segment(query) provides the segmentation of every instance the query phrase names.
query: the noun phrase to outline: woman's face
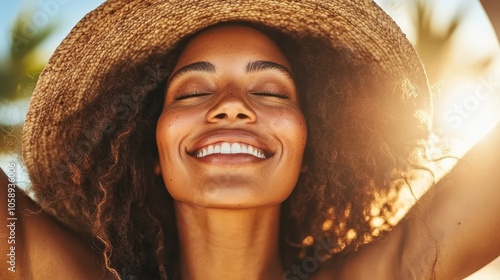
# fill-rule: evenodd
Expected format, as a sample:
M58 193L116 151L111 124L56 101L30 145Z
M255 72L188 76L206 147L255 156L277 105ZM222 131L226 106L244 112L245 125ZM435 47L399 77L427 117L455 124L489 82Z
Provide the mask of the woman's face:
M190 41L182 53L169 79L163 110L158 122L156 134L162 175L168 190L175 200L204 207L227 208L244 208L279 204L291 193L299 176L306 139L306 126L304 117L300 110L298 98L289 63L277 46L264 34L251 28L233 25L213 28L203 32Z

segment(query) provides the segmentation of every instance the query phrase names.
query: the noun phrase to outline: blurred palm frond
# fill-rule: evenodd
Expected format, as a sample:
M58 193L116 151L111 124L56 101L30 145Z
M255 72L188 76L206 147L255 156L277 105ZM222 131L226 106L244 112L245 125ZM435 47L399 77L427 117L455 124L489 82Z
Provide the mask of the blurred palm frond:
M37 82L39 74L42 72L46 62L40 52L40 47L55 30L57 25L53 22L42 26L37 26L28 20L33 18L33 13L28 11L23 11L17 16L10 33L10 50L5 57L1 57L0 72L0 110L5 110L5 106L13 102L25 99L30 97ZM4 121L0 120L0 154L10 153L19 151L21 134L21 125L15 124L8 124ZM22 123L23 119L17 122Z
M435 3L428 0L413 0L411 9L413 12L412 20L416 31L416 40L415 47L422 61L425 66L430 83L433 84L441 80L458 76L465 73L480 73L485 71L492 65L494 58L493 54L474 61L450 61L450 56L452 49L456 47L454 40L463 21L469 11L469 2L462 2L446 24L440 29L436 29L435 18L436 16L433 7ZM453 64L460 67L449 67Z

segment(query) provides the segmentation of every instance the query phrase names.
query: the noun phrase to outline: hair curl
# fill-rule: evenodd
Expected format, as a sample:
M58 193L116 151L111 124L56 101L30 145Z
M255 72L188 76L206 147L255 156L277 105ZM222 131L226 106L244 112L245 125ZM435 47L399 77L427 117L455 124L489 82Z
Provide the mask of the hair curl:
M307 172L301 174L295 189L282 206L280 237L280 253L285 269L312 255L312 249L321 238L339 246L329 251L333 257L351 252L380 235L380 230L390 230L389 219L393 213L394 192L400 188L399 181L412 162L415 148L422 147L428 131L409 104L415 90L409 82L391 83L392 79L373 65L354 59L346 49L332 49L329 42L313 37L294 39L275 30L254 24L240 23L258 29L274 40L283 51L292 65L308 129L308 141L304 156ZM167 191L162 178L154 174L154 165L158 160L155 131L157 121L162 109L166 76L172 69L178 55L191 36L166 55L153 55L146 61L115 66L116 72L107 74L99 84L101 95L85 108L62 122L60 126L68 130L68 145L61 148L59 161L53 166L63 166L57 178L32 178L32 189L43 208L83 235L93 238L98 249L102 251L108 269L117 276L134 275L140 279L175 279L179 277L178 264L179 247L172 198ZM384 222L375 229L369 222L374 217L382 218ZM371 210L375 201L382 205L382 211L374 214ZM302 241L310 235L314 241L304 245Z

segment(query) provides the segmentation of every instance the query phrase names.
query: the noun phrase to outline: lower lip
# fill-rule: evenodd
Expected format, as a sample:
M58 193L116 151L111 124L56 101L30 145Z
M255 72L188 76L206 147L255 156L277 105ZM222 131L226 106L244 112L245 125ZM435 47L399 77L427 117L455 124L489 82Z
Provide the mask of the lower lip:
M260 158L247 154L211 154L213 155L208 155L204 157L200 157L192 156L194 158L198 161L211 164L228 165L236 165L247 164L258 163L263 161L268 158Z

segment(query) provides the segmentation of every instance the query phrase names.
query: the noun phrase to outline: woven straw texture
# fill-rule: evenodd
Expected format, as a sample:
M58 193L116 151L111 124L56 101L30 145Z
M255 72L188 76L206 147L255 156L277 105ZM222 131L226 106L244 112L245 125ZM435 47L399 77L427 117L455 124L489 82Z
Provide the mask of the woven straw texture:
M24 128L23 143L23 159L31 176L49 177L54 173L51 164L65 140L64 127L59 126L60 121L91 102L101 93L98 89L104 75L115 70L114 65L144 60L156 54L164 54L170 51L181 38L216 23L233 20L254 22L277 28L297 39L313 36L330 40L332 48L341 48L349 51L354 58L360 61L368 61L378 64L381 70L396 81L410 79L421 91L415 102L420 107L428 107L428 86L426 76L420 61L411 44L392 19L370 0L318 0L296 1L269 0L221 1L200 0L174 1L115 1L104 3L81 20L57 49L40 77L32 98Z

